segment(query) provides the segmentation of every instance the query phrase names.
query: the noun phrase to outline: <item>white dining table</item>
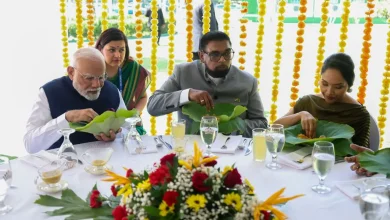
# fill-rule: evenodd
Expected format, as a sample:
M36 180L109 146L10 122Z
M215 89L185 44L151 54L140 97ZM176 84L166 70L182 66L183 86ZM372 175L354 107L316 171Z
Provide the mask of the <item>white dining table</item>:
M311 187L318 183L318 177L312 172L312 168L298 170L285 166L279 170L270 170L264 166L271 159L269 154L265 162L255 162L252 155L244 156L244 150L237 150L235 154L218 154L218 166L222 168L227 165L235 164L243 179L247 178L255 188L255 192L260 200L264 200L281 188L286 187L284 196L292 196L298 194L305 194L305 196L291 201L282 207L282 211L292 220L363 220L360 213L358 201L351 199L338 190L334 185L335 182L340 181L356 180L360 177L350 170L350 164L344 163L336 163L324 182L333 188L330 194L321 195L313 192ZM13 210L6 215L0 216L0 220L17 219L64 219L65 216L51 217L44 213L57 208L38 205L33 202L38 199L40 194L47 194L38 190L34 182L37 175L37 169L17 158L11 162L13 176L12 185L16 186L10 189L9 188L5 203L12 206ZM114 141L106 143L100 142L93 142L74 146L79 156L89 148L98 146L111 147L115 149L109 162L113 167L113 171L125 175L126 171L122 167L130 168L139 173L145 169L150 169L161 157L170 152L166 147L159 147L157 153L143 154L129 154L123 144L122 139L118 138ZM62 179L67 181L70 188L79 196L84 199L91 190L96 182L99 190L103 195L111 195L110 187L112 183L100 181L105 176L96 176L84 171L85 161L83 165L78 165L74 168L64 171ZM200 136L188 136L187 149L192 152L192 144L195 139L202 147ZM50 194L59 198L61 193ZM165 141L170 137L164 136Z

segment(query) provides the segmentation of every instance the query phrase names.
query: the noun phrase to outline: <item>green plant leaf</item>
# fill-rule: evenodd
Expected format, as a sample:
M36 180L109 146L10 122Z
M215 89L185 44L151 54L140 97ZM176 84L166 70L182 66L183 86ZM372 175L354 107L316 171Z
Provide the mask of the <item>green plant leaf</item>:
M206 115L210 115L215 116L219 119L219 122L226 122L231 120L237 117L243 113L247 110L247 108L243 106L230 104L228 103L218 103L214 105L214 108L209 111L207 111L206 107L193 102L192 102L182 107L182 113L189 116L191 119L197 122L200 122L202 117Z
M205 106L202 106L196 103L190 103L182 107L183 114L188 115L193 121L189 130L190 134L199 134L199 129L201 118L206 115L212 115L217 117L219 121L218 125L220 133L229 134L234 133L232 132L238 131L242 134L245 130L246 126L245 121L239 117L243 113L248 109L242 106L236 106L232 104L224 103L219 103L215 104L214 109L207 111Z
M19 158L15 156L3 155L5 154L0 154L0 156L8 158L8 160L13 160ZM0 162L4 161L0 159Z
M104 133L109 136L109 131L112 130L116 131L117 130L124 124L126 118L128 118L138 114L138 111L135 109L131 110L119 109L115 112L111 111L107 111L96 117L90 122L86 125L78 123L69 123L69 126L77 131L89 133L96 135L101 134L99 133Z
M305 139L297 138L298 134L305 134L300 123L285 129L286 142L285 147L292 149L299 148L299 145L313 145L317 141L329 141L333 143L335 147L335 154L338 156L354 155L356 154L350 147L351 139L354 134L354 130L351 126L344 124L340 124L327 121L319 120L318 122L317 120L316 138L312 139ZM322 134L326 138L319 138Z
M373 153L371 152L366 151L358 154L357 156L359 160L360 165L370 172L375 172L387 175L388 178L390 175L390 148L384 148L386 149L379 150Z
M67 189L62 192L61 199L58 199L52 196L46 195L38 195L41 197L34 202L40 205L51 207L61 207L61 208L51 211L46 212L48 215L53 216L70 215L64 219L70 220L79 219L96 218L100 216L104 217L105 216L113 218L111 214L112 210L109 206L105 205L99 208L90 208L89 203L83 200L79 197L70 189Z
M157 208L152 206L145 206L144 209L148 215L150 215L152 217L160 217L159 212L161 211Z

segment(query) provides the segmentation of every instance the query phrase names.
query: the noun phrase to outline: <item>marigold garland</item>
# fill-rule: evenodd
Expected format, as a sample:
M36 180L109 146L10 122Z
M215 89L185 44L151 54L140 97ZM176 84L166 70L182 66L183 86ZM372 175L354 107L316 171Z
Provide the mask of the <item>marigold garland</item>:
M279 72L282 55L282 40L284 29L284 17L286 2L285 0L281 0L278 4L279 7L278 12L279 13L278 20L276 40L275 58L273 70L273 74L274 80L273 78L272 97L272 101L270 113L270 123L272 124L277 118L277 108L276 101L277 103L278 94L279 76L280 72Z
M211 8L211 0L204 0L203 17L203 34L205 34L209 32L210 30L210 22L211 12L210 14Z
M362 104L366 103L365 102L365 97L366 87L368 83L367 78L368 66L370 57L371 37L372 28L373 24L371 15L374 13L374 6L375 8L374 0L368 0L367 3L367 11L365 12L366 16L365 20L366 20L363 39L363 44L361 56L360 67L360 74L361 82L359 88L358 95L357 93L358 98L356 99Z
M239 57L238 61L240 64L239 69L241 70L245 70L245 66L244 65L246 61L245 58L246 53L245 49L246 45L246 41L245 40L247 36L246 29L246 24L248 21L248 19L242 18L240 19L241 27L240 25L241 30L241 34L239 36L241 40L240 41L240 46L241 51L239 51ZM242 7L241 12L242 17L243 17L247 14L248 10L248 2L244 1L240 3Z
M62 43L63 47L62 51L63 51L62 55L63 59L63 67L67 68L69 65L68 45L68 29L66 15L66 1L64 0L60 0L60 4L61 20L62 39Z
M320 93L319 83L321 76L321 70L323 63L325 50L324 49L326 37L325 35L327 30L328 22L327 23L329 10L328 9L329 4L329 0L325 0L322 4L321 11L322 12L321 21L320 25L321 25L320 31L320 35L318 39L319 43L318 42L317 57L317 66L315 76L315 81L314 83L315 87L314 92L316 93Z
M299 9L300 13L298 17L298 26L296 42L297 43L294 63L293 74L293 78L290 97L291 99L290 105L292 108L295 104L298 97L299 87L298 89L299 84L301 59L302 57L302 52L304 39L303 34L304 36L305 23L306 15L307 7L306 9L307 0L300 0L300 5Z
M136 24L136 28L135 26L136 31L136 35L137 39L135 42L136 42L136 55L137 61L139 64L143 64L142 42L141 38L143 37L142 30L143 30L142 17L141 18L142 14L141 7L142 0L136 0L135 10Z
M258 8L259 22L257 34L257 41L255 55L255 60L254 77L257 78L258 84L260 83L259 79L260 77L260 73L261 69L260 69L262 57L263 47L264 26L264 17L266 13L266 0L258 0Z
M389 100L389 96L390 74L390 24L389 26L389 30L387 34L387 41L386 54L384 70L382 82L381 96L380 100L381 102L379 105L380 109L379 112L378 121L378 125L380 132L380 148L384 147L383 146L386 122L387 118L386 119L387 109L387 104ZM388 23L390 23L390 20L388 20Z
M121 31L125 33L125 19L124 0L118 0L119 17L119 28Z
M106 30L107 28L108 30L108 21L107 19L108 15L108 11L107 0L102 0L102 11L101 18L102 32Z
M229 35L230 23L230 10L231 0L225 0L224 3L223 10L224 8L223 21L223 29L226 34Z
M158 46L157 42L158 38L158 11L157 0L152 0L151 3L151 12L152 10L151 17L152 17L151 24L151 36L152 36L151 40L152 42L151 57L150 62L151 60L151 78L150 91L153 93L156 89L156 85L157 65L157 50ZM150 120L151 124L151 133L153 136L157 134L156 125L156 118L152 116Z
M193 35L192 33L193 27L193 11L192 0L186 0L186 21L187 25L186 29L187 33L187 52L186 56L187 58L187 62L191 62L193 57L193 53L192 55L193 49L193 43L192 39Z
M343 3L344 8L343 9L343 13L341 17L341 24L340 33L341 31L340 37L339 48L339 52L344 52L345 47L346 45L346 41L348 37L347 34L348 33L349 17L350 12L349 8L351 4L350 0L345 0Z
M95 45L94 44L94 8L93 4L94 0L87 0L87 26L88 32L87 37L89 41L88 45L91 46Z
M174 49L175 43L174 45L175 27L175 21L176 23L175 14L175 10L176 4L175 0L169 0L169 15L168 19L169 23L168 28L169 41L168 46L168 55L169 53L168 66L167 71L168 75L172 75L174 67L175 62L174 57L175 59ZM166 129L165 132L166 135L170 135L171 131L171 129L172 113L171 113L167 115Z
M83 25L82 8L82 0L76 0L76 24L77 42L77 48L79 49L83 47L84 40L83 35Z

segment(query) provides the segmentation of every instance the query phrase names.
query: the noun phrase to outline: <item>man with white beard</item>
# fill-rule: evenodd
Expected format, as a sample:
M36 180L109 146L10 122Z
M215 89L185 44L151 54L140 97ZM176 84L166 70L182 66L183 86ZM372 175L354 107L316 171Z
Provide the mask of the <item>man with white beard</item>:
M83 48L76 51L73 56L73 64L67 68L68 75L51 81L40 88L38 98L34 105L26 126L26 132L24 136L25 149L30 153L35 153L41 150L46 150L60 147L63 141L63 136L57 132L61 129L69 128L69 122L75 123L80 122L89 122L98 115L108 110L127 109L119 91L113 84L106 80L106 70L104 58L100 51L94 48ZM76 132L69 137L73 144L77 144L95 141L112 141L116 138L115 131L111 130L109 136L102 134L95 136L88 133Z

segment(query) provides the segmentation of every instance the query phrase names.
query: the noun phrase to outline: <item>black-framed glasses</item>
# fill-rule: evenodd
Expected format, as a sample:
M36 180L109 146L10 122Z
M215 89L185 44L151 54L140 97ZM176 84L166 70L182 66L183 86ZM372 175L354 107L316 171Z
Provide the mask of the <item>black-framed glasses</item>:
M74 67L73 67L82 77L85 80L91 83L95 80L99 80L97 81L102 82L106 80L107 78L107 74L105 73L99 76L94 76L90 74L83 74Z
M232 60L235 52L231 48L225 51L226 52L221 53L217 51L207 52L203 50L202 52L206 54L210 57L210 60L214 62L218 62L222 56L223 56L225 60Z

